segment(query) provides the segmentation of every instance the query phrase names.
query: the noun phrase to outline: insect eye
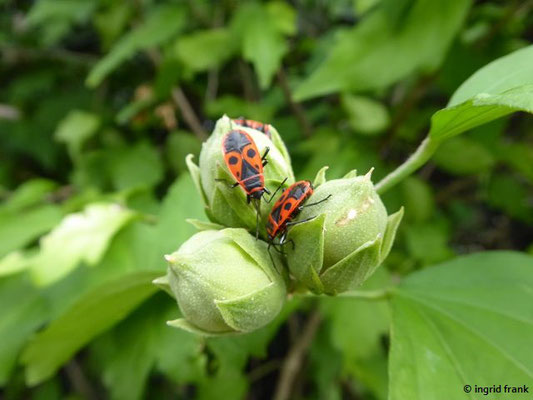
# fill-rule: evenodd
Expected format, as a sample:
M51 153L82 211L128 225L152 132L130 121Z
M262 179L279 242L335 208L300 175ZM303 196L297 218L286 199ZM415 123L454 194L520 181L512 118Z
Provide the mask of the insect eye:
M251 149L250 148L247 152L248 157L253 158L256 154L255 150Z
M238 158L234 156L231 156L229 159L229 163L230 165L234 165L238 163Z
M285 204L284 209L286 210L290 210L290 209L292 205L292 204L293 203L289 202Z

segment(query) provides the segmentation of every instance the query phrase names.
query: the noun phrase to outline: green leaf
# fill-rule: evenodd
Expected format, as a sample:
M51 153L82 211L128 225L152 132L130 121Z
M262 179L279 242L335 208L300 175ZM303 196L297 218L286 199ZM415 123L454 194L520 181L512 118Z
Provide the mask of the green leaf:
M111 47L112 43L116 40L126 27L133 11L134 5L129 3L115 2L110 4L95 15L93 22L95 27L98 31L103 49L107 50Z
M204 377L207 358L203 353L203 349L202 344L203 340L199 336L190 334L180 329L172 329L163 323L155 352L156 360L156 369L161 371L175 382L179 384L183 384L187 382L198 382ZM175 314L176 310L174 302L173 313ZM167 319L172 318L168 315Z
M364 135L378 135L386 129L390 121L390 120L387 108L382 104L370 98L348 94L344 94L342 97L342 104L345 111L348 115L350 124L355 131Z
M389 308L385 300L379 301L363 301L359 299L336 297L321 298L321 309L329 322L330 340L333 347L342 355L342 362L344 370L370 389L381 399L386 397L386 384L387 380L386 361L386 350L382 343L383 336L387 334L390 328L390 313ZM390 285L390 277L386 269L381 268L357 290L361 291L379 289ZM376 359L383 360L380 369L375 368Z
M13 251L0 259L0 277L14 274L31 267L33 258L34 252L29 252Z
M435 204L434 195L431 187L428 183L421 179L416 177L408 177L401 185L403 201L406 213L406 218L414 221L415 222L423 222L429 219L435 211Z
M450 1L444 0L417 0L408 10L401 27L396 27L392 24L385 8L381 7L374 12L369 14L356 26L338 37L325 61L306 79L297 87L294 96L296 100L302 100L342 90L354 92L366 90L383 88L416 71L432 72L440 65L452 40L463 22L471 3L469 0Z
M500 58L490 63L476 72L459 87L453 95L448 104L448 108L457 105L466 101L480 93L493 94L498 94L519 86L533 84L533 44L522 49Z
M191 177L187 174L183 174L171 185L163 201L158 219L159 221L156 230L157 246L159 253L159 259L162 265L164 265L163 255L173 253L184 242L191 236L196 233L196 229L185 220L188 218L194 218L198 219L203 218L204 214L203 210L204 208L200 197L195 190Z
M522 111L533 113L533 84L531 84L510 89L502 93L498 94L479 93L462 103L442 109L433 115L431 119L431 126L429 137L436 141L441 141L457 135L475 127L504 116L516 111Z
M233 21L233 26L236 37L241 39L241 48L243 57L254 65L259 81L259 85L263 90L269 87L273 77L281 64L281 60L288 50L288 47L279 29L279 27L260 4L250 3L240 7Z
M489 386L503 384L521 386L533 380L533 350L530 344L533 339L533 293L530 289L533 285L533 257L518 252L502 252L479 253L458 258L446 263L416 273L406 278L394 293L392 303L393 319L390 360L390 400L411 399L469 399L474 398L463 392L464 385ZM496 398L511 399L517 396L501 394Z
M51 45L58 41L68 33L74 24L80 24L87 21L95 9L96 3L92 1L82 0L43 0L35 3L27 15L27 24L32 27L36 26L40 27L42 31L38 38L44 45Z
M294 8L289 4L285 2L277 0L269 1L266 5L266 10L275 25L277 30L282 33L286 35L293 35L297 32L296 17L296 12Z
M140 304L158 290L151 282L161 273L157 271L148 271L129 274L99 287L86 294L62 315L36 336L26 347L22 356L22 361L26 367L26 380L29 385L35 385L52 376L62 364L69 360L77 351L99 334L123 319Z
M39 285L48 285L64 277L82 262L90 266L96 265L105 253L112 238L123 226L132 220L135 215L132 211L115 204L95 203L86 207L83 212L67 215L53 231L41 239L39 253L34 260L31 272L34 279Z
M96 354L96 361L102 372L102 379L109 391L111 399L120 400L132 400L141 398L150 372L155 364L161 339L166 331L171 331L165 323L170 311L174 311L176 307L175 303L162 296L154 296L115 328L98 339L91 348ZM166 346L164 350L172 354L174 349L178 350L183 347L182 343L175 342L172 349ZM188 360L180 360L188 365Z
M447 244L449 240L449 234L445 225L436 223L432 220L424 223L418 223L405 226L407 248L411 257L425 264L440 262L453 256L453 253Z
M57 184L47 179L34 179L26 182L17 187L16 191L12 193L4 203L0 205L0 216L5 213L14 213L22 210L28 207L36 205L44 201L51 192L56 189Z
M202 31L197 31L192 34L180 37L177 41L175 47L176 55L180 61L193 71L198 72L208 70L212 68L220 66L234 54L236 44L229 30L224 28L219 28Z
M193 154L196 158L199 155L201 147L201 141L195 136L187 132L181 131L170 133L165 146L165 156L175 173L180 173L186 170L187 167L185 159L188 154Z
M20 350L28 338L48 317L46 301L40 294L31 284L25 275L20 274L6 279L0 279L0 304L2 304L2 311L0 314L0 335L2 342L2 346L0 346L0 387L7 383L12 370L15 365L16 359Z
M495 61L477 72L457 91L458 95L450 102L449 106L433 114L431 121L431 127L428 136L421 144L415 153L402 165L376 185L378 193L382 194L428 161L443 141L476 127L517 111L533 113L533 86L528 74L524 75L522 71L530 69L528 62L530 50L524 49ZM457 103L457 99L464 100L466 96L471 96L461 103ZM487 92L477 92L483 89ZM510 87L516 84L520 86Z
M489 205L505 212L508 216L522 220L529 224L533 223L533 209L530 202L532 191L531 185L525 184L511 175L495 174L490 179L487 189L487 201Z
M155 148L145 142L141 142L133 146L124 148L116 152L111 161L111 178L115 187L119 190L123 190L141 187L150 187L155 185L161 181L163 177L163 165L159 154Z
M98 62L91 70L87 78L86 83L89 87L96 87L113 71L125 61L134 55L136 52L154 47L167 41L177 34L182 28L185 22L185 15L181 7L174 5L161 5L153 10L144 23L122 37L105 57Z
M58 125L54 135L57 141L67 144L70 154L72 158L79 156L80 151L85 141L95 134L100 124L100 119L98 115L88 112L80 110L72 110L62 119Z
M466 137L456 137L448 141L445 141L437 150L433 158L434 162L441 168L447 172L457 175L466 175L479 173L489 171L496 161L489 150L477 142Z
M0 214L0 257L5 255L14 250L20 249L33 241L56 225L61 220L62 214L60 208L54 205L43 205L18 213Z

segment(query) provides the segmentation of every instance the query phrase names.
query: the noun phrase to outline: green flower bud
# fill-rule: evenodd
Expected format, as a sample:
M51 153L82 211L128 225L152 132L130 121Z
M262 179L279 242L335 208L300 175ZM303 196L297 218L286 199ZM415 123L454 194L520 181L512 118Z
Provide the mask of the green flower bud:
M336 294L353 288L361 284L371 275L387 256L392 246L397 228L403 215L403 208L391 216L387 216L387 212L370 179L371 171L363 176L356 176L354 171L342 179L327 181L316 188L313 195L308 199L308 203L316 202L331 195L329 200L303 210L296 220L311 220L290 228L288 237L296 243L294 249L287 245L288 263L290 271L297 280L316 293ZM315 183L324 182L324 169L317 176Z
M168 322L169 325L204 335L219 335L251 332L267 324L280 312L286 297L286 288L284 280L275 267L281 267L281 259L276 255L270 256L265 242L257 241L244 229L227 228L222 230L207 230L197 233L188 240L174 253L165 257L169 263L166 279L159 279L153 282L164 287L167 283L180 308L184 318Z
M219 119L211 136L203 145L200 155L199 166L194 165L191 154L187 157L186 161L196 186L200 193L206 207L206 214L211 221L228 227L242 227L252 231L256 229L256 210L253 204L248 204L245 191L239 186L234 188L228 187L236 181L226 165L222 150L222 140L225 134L234 129L244 130L252 137L261 155L265 153L267 146L270 150L267 157L268 163L264 168L265 185L272 193L286 177L286 186L294 182L294 177L288 153L277 131L271 126L272 141L263 133L254 129L242 127L235 124L226 115ZM259 225L263 227L270 209L268 204L261 202L261 216L264 221Z

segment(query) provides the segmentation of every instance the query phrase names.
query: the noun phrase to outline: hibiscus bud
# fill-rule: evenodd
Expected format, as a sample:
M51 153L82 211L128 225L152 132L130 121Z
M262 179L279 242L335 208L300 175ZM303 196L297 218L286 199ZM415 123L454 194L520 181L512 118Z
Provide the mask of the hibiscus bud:
M184 318L169 321L169 325L200 334L210 336L250 332L260 328L270 322L280 312L286 297L286 286L283 278L276 268L282 268L281 259L276 255L269 255L266 242L256 240L245 229L228 228L220 230L206 230L197 233L188 240L174 253L165 257L169 263L167 275L168 285L177 301ZM161 285L163 280L159 279L155 281Z
M331 195L329 200L302 210L296 221L317 217L307 222L292 227L289 231L289 238L295 242L295 249L287 245L288 262L289 268L293 276L315 293L337 294L353 288L364 282L386 258L392 246L397 228L403 215L403 208L394 214L389 216L371 181L371 171L363 176L357 176L352 172L342 179L327 181L317 187L307 202L313 203Z

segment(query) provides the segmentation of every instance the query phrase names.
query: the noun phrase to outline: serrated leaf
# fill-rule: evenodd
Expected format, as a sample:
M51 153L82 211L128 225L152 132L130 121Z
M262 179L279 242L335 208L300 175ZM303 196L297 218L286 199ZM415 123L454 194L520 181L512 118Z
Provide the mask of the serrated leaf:
M435 267L427 268L408 277L394 293L392 303L393 321L390 360L390 400L411 399L472 399L463 390L464 385L491 386L499 383L518 386L527 385L533 380L533 351L530 345L533 339L533 293L530 289L533 285L533 257L515 252L487 252L461 257ZM517 396L501 394L496 398L511 399Z
M366 301L359 299L339 297L321 297L320 309L329 323L327 326L330 334L330 344L342 357L343 370L352 376L370 390L380 399L386 398L387 371L386 366L386 349L382 342L383 338L388 332L390 328L390 309L384 298L382 301ZM378 290L390 285L391 279L385 268L379 268L375 274L366 281L358 291L363 292L367 290Z
M268 88L274 75L281 64L281 60L288 50L288 46L277 25L261 5L255 3L251 3L240 7L233 22L235 33L242 40L241 44L242 56L253 64L259 79L259 84L262 89Z
M469 0L450 1L444 0L418 0L408 9L401 27L395 27L391 22L386 9L382 7L370 14L352 29L340 36L333 45L327 58L315 71L296 88L294 95L296 100L302 100L342 90L355 91L384 88L407 75L419 70L430 71L435 69L441 62L453 38L463 22L471 3Z
M40 240L40 251L34 260L31 272L35 282L41 285L48 285L62 278L83 262L90 266L94 266L100 261L106 250L112 237L136 215L132 211L115 204L103 203L95 203L86 207L83 212L67 215L56 228Z
M69 360L76 352L96 336L127 316L136 307L158 290L151 282L161 273L157 271L131 273L92 290L81 298L63 314L49 325L45 330L41 332L27 345L22 356L22 361L26 367L26 380L29 385L35 385L52 376L62 364Z
M181 6L171 5L161 5L153 10L144 23L122 37L113 47L109 53L92 68L86 80L86 84L90 87L96 87L113 71L125 61L134 55L137 51L144 50L154 47L169 40L181 30L185 22L185 15Z
M233 55L236 49L236 44L229 30L224 28L219 28L202 31L196 31L192 34L180 37L177 41L175 47L176 56L187 67L196 72L208 70L212 68L220 66Z
M183 347L191 344L191 340L183 342L178 341L162 343L161 340L166 337L168 332L176 333L164 323L171 313L175 312L176 306L174 302L163 296L154 296L115 328L98 339L91 347L91 352L96 354L96 361L102 373L102 379L109 392L111 400L132 400L142 398L150 372L154 366L159 355L164 351L174 355L181 351L188 355L192 350ZM180 360L187 368L191 362L182 356ZM152 392L148 387L145 396L151 397ZM181 339L186 335L175 335L173 339Z

